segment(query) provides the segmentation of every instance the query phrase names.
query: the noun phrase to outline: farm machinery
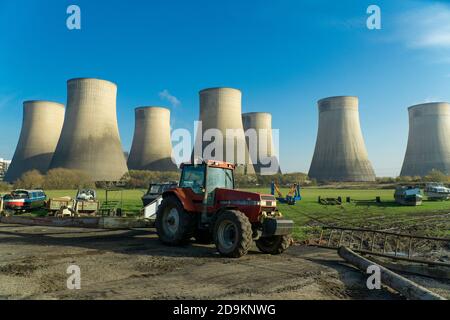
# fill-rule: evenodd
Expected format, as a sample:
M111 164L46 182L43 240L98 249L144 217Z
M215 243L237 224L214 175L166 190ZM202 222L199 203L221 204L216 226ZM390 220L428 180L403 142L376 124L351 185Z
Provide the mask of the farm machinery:
M299 184L293 184L290 188L290 189L288 193L285 198L281 192L278 185L273 181L272 180L271 187L271 194L275 196L275 191L276 192L278 196L276 200L282 203L285 203L289 205L295 205L296 201L298 201L302 199L300 193L300 188Z
M77 191L77 196L73 199L69 196L60 197L54 198L50 198L47 203L47 210L49 211L49 215L53 215L59 217L63 217L67 216L71 217L78 216L81 214L95 214L99 209L99 202L97 199L96 191L92 189L82 189Z
M422 193L419 187L418 186L414 186L408 185L410 186L397 186L395 190L394 196L395 202L401 205L413 206L417 206L422 205L422 202L423 198Z
M142 201L144 206L143 210L144 218L154 223L156 216L157 211L163 199L162 194L167 190L174 188L178 186L178 182L168 182L164 183L152 183L150 184L146 194L142 197Z
M449 200L450 198L450 188L445 187L442 183L437 183L433 182L435 183L430 183L426 184L424 191L425 194L429 200Z
M210 243L214 242L219 253L224 256L238 258L247 253L254 240L260 251L270 254L279 254L286 250L291 244L291 234L293 227L293 221L285 219L277 209L275 196L236 190L234 179L234 165L226 162L209 160L198 163L181 165L182 171L179 185L162 193L163 200L157 210L155 225L160 240L167 245L179 245L188 241L193 237L198 241L204 243Z

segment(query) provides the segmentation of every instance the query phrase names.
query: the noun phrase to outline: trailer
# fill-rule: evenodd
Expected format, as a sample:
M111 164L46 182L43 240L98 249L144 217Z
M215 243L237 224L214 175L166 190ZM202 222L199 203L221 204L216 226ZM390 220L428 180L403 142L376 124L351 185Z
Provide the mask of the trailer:
M65 209L73 209L75 205L75 201L69 196L62 196L64 197L50 198L47 202L47 210L50 216L54 216L58 214L60 212Z
M95 190L93 189L80 189L77 193L75 205L73 210L79 214L95 214L99 211L100 205L99 201L97 199L97 194Z
M396 202L401 205L412 206L417 206L422 205L422 201L423 197L419 188L415 186L400 186L395 189L394 197L395 201Z
M450 198L450 188L445 187L442 183L428 183L425 188L424 191L425 194L429 200L449 200Z
M177 182L166 182L164 183L151 183L147 191L142 198L143 206L145 207L150 204L154 202L162 193L170 189L175 188L179 185Z

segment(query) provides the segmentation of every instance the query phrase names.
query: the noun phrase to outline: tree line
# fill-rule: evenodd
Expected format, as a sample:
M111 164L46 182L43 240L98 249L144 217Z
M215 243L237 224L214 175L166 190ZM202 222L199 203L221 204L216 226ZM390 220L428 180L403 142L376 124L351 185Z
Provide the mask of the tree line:
M90 179L89 175L82 171L68 169L59 168L50 170L45 175L36 170L29 171L23 174L20 179L11 184L0 181L0 191L7 191L18 188L29 189L41 188L51 190L90 188L104 188L106 184L99 182L95 182ZM328 182L317 183L314 179L309 179L306 173L279 173L281 174L263 176L261 175L253 175L235 174L236 187L240 188L259 187L257 186L268 187L273 180L281 187L286 187L298 182L302 186L309 186L326 185ZM173 182L178 182L180 177L180 171L168 172L137 170L130 170L122 179L120 186L130 189L147 189L150 183ZM376 182L371 184L385 185L398 184L424 184L428 182L438 182L446 184L450 184L450 177L437 170L432 170L429 174L423 177L418 176L412 177L406 176L394 178L389 177L383 178L377 178Z

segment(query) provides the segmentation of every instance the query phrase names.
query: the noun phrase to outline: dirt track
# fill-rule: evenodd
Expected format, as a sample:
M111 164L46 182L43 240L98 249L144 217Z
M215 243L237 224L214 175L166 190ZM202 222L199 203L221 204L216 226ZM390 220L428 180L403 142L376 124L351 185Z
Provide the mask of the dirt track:
M225 259L215 253L214 247L194 244L178 248L162 246L157 239L153 229L146 229L111 231L74 228L56 228L0 224L0 299L401 299L398 295L385 289L370 291L365 286L366 278L356 270L348 266L332 251L295 246L279 257L261 254L254 249L247 256L240 259ZM66 288L67 266L75 264L81 268L81 290L70 290ZM436 292L446 292L449 286L433 282L430 288L438 287Z

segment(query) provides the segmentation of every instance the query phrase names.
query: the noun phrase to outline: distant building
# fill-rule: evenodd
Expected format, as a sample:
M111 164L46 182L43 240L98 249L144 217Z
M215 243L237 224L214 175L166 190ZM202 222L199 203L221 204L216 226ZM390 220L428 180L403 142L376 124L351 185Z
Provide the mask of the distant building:
M236 172L242 174L255 174L255 169L249 155L242 119L242 94L240 90L232 88L221 87L219 88L211 88L200 91L200 106L199 119L202 123L201 130L197 132L199 143L201 140L201 146L194 146L193 160L200 157L206 160L218 160L230 162L237 165ZM205 134L211 133L210 129L218 130L221 135L224 142L221 147L222 150L215 150ZM228 145L234 148L227 147Z
M29 171L36 170L44 174L47 172L58 142L64 118L64 105L56 102L41 100L32 100L23 102L23 117L22 126L19 139L9 169L4 178L4 181L13 182L20 178L23 174Z
M10 164L11 164L11 160L6 160L2 158L0 158L0 181L3 181L5 175L8 169Z
M117 120L116 107L117 85L105 80L87 78L68 79L67 86L67 104L63 126L49 169L62 168L84 171L94 181L111 182L120 180L128 171L120 140Z
M434 169L448 175L450 174L450 142L448 138L450 131L450 104L446 102L438 102L436 103L428 103L416 105L408 108L409 116L409 135L407 147L403 165L400 176L426 176Z
M170 127L170 113L169 109L161 107L140 107L135 109L135 128L132 146L130 152L128 159L128 168L131 170L169 171L175 171L178 169L172 160L171 156L172 152L171 134Z
M318 101L319 121L318 133L316 143L315 150L308 176L312 179L323 182L328 181L368 182L375 181L375 173L369 160L360 125L359 116L359 101L357 97L349 96L339 96L326 98Z

